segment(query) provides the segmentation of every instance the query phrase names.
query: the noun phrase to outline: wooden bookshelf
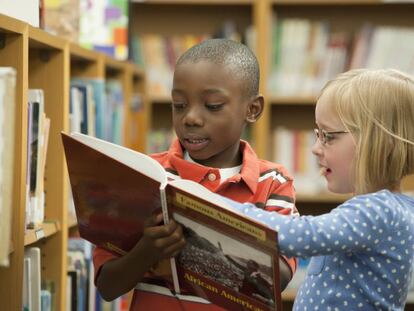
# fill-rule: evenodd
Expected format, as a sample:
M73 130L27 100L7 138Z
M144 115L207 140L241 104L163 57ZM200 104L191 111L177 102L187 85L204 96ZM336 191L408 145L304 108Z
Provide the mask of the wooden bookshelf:
M16 120L15 124L16 142L14 150L14 169L13 202L11 232L12 242L9 254L10 267L0 267L0 296L3 310L22 310L23 259L26 246L40 247L42 260L41 271L42 280L52 281L55 289L54 298L54 310L62 310L66 308L67 243L69 230L76 230L76 219L68 217L68 194L69 186L63 149L60 132L69 130L69 114L70 78L77 77L106 79L104 78L118 79L123 85L130 84L129 88L123 87L125 99L124 106L129 102L133 88L138 92L145 78L141 69L131 63L115 61L101 53L87 50L77 45L16 20L0 14L0 66L10 66L16 68ZM27 105L27 90L36 88L43 89L45 102L45 113L51 120L44 181L45 193L45 221L34 229L24 230L25 224L26 195L27 125L28 120ZM140 137L134 144L142 149L144 140ZM125 140L122 144L129 145L129 141ZM128 115L129 110L125 109Z

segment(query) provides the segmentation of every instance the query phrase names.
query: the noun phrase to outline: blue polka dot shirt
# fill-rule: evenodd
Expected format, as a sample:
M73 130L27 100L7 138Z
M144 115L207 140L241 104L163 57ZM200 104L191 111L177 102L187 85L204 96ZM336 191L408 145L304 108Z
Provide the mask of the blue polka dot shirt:
M404 310L405 303L412 273L414 250L414 199L399 193L392 193L386 189L375 193L357 196L340 205L329 213L319 216L311 216L289 217L259 209L249 204L231 204L235 209L279 231L279 245L281 253L288 256L311 257L305 280L298 292L294 305L294 310Z

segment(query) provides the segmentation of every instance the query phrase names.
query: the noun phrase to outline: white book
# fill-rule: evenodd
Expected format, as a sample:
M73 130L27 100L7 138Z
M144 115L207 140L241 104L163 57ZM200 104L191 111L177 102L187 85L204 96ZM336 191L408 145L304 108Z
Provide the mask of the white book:
M15 136L15 113L16 73L15 69L10 67L0 67L0 242L0 266L8 266L9 260L8 258L10 245L11 225L11 218L13 199L14 160Z
M29 227L35 227L44 220L40 216L44 214L43 195L43 182L44 176L42 167L43 167L44 130L45 115L44 112L44 97L43 90L39 89L30 89L28 92L28 100L33 106L32 133L31 137L32 139L31 144L32 156L30 166L31 173L30 192L30 204Z
M30 284L31 282L31 273L30 275L31 267L31 262L30 258L24 258L23 275L23 284L22 303L23 311L28 311L32 310L31 303L31 295L32 297Z
M30 247L25 250L25 258L29 258L30 260L29 280L29 285L31 293L30 305L31 305L30 311L41 311L41 275L40 271L41 267L40 260L40 248L36 247Z

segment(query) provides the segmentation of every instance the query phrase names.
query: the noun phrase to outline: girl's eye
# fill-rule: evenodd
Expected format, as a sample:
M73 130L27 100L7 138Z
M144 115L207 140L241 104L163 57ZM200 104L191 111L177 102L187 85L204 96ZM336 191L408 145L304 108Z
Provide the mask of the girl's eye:
M334 140L335 139L335 135L330 133L325 133L325 139L327 143L328 143Z
M211 110L212 111L216 111L220 110L223 106L225 104L219 103L217 104L206 104L207 109Z

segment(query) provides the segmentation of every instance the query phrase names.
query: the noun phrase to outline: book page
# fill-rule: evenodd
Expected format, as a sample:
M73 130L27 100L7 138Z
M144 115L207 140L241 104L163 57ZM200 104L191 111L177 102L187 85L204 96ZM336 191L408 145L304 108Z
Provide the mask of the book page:
M196 196L201 198L206 201L212 202L214 204L236 213L241 214L240 212L232 208L228 201L230 199L225 199L221 196L209 190L200 184L190 180L182 179L173 180L168 182L171 185L175 187L188 192Z
M72 133L71 137L95 149L108 156L113 158L129 167L146 175L157 181L163 185L167 182L167 179L164 168L155 160L144 154L100 139L78 133Z

